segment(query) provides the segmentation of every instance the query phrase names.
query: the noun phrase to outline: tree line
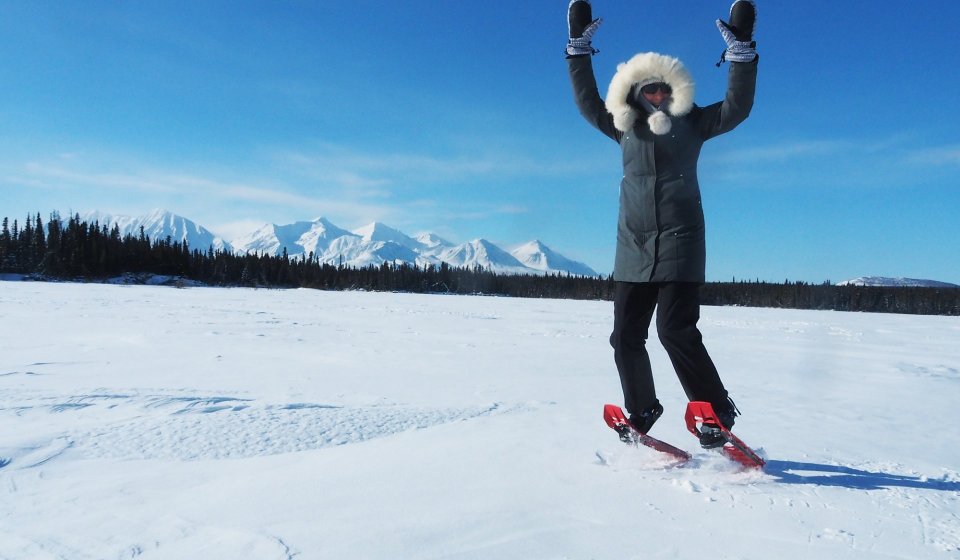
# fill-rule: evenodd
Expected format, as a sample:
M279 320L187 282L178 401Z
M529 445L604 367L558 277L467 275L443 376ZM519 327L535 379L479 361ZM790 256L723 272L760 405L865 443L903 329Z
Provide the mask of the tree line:
M220 250L190 248L184 240L150 239L141 228L138 235L122 235L118 226L84 222L76 215L64 220L55 212L44 225L39 214L28 216L23 224L4 218L0 232L0 273L19 274L42 280L99 281L125 275L158 275L215 286L230 286L414 292L419 293L478 294L536 298L612 300L615 284L611 277L586 277L564 274L527 275L498 273L479 267L453 267L447 264L425 265L403 263L355 268L321 263L316 256L290 257L285 250L282 255L236 254ZM960 315L960 289L938 288L836 286L826 283L818 285L801 282L776 283L735 281L706 283L700 291L703 305L717 305L918 314Z

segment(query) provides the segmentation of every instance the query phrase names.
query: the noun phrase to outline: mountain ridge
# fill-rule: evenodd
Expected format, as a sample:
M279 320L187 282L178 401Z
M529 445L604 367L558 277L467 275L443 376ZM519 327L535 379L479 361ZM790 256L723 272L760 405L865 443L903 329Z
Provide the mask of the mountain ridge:
M840 282L836 285L841 286L889 287L920 287L943 288L960 288L960 285L951 283L925 279L916 279L900 277L896 278L875 276L864 276Z
M440 266L443 262L456 267L480 266L497 273L538 275L564 273L582 276L600 276L586 264L566 258L538 240L529 242L512 251L508 251L483 238L460 244L454 244L430 232L410 236L386 224L376 221L351 231L340 227L324 217L282 225L266 223L249 232L227 241L196 222L166 210L156 209L144 215L135 217L93 211L80 215L83 221L119 227L122 235L139 235L140 227L151 240L169 238L181 242L186 241L190 247L205 249L209 247L238 254L252 253L277 256L286 251L290 258L312 258L322 263L355 267L378 266L384 263Z

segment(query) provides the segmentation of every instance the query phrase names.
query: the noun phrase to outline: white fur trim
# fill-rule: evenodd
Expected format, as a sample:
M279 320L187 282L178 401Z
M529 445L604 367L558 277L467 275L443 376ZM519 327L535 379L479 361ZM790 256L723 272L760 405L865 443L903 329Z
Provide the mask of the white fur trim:
M691 75L677 58L655 53L650 52L637 54L628 61L619 65L610 85L605 103L607 110L613 115L615 128L623 132L630 131L641 112L627 103L627 99L631 88L634 84L641 86L651 83L664 82L670 85L673 91L666 108L666 113L671 116L683 116L690 112L694 103L695 85ZM653 120L660 121L660 116L654 119L655 113L647 120L655 134L667 134L669 127L663 132L657 132L654 128Z
M669 133L672 127L671 121L668 115L662 111L654 111L648 118L647 121L651 131L652 132L657 135L663 135Z

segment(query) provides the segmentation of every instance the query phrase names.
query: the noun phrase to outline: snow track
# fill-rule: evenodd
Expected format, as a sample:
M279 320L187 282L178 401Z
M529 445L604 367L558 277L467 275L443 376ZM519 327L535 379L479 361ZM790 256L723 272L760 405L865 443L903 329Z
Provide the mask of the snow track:
M50 396L5 403L0 399L0 412L9 411L25 421L42 420L48 426L53 424L46 415L57 414L56 423L64 431L49 442L6 451L0 460L0 467L27 468L42 465L73 447L79 458L150 459L202 460L207 459L234 459L306 451L360 442L409 430L422 429L510 410L496 403L468 408L427 408L395 405L391 406L349 407L319 403L260 404L250 399L225 396L135 395L125 394L86 394L67 397ZM97 426L83 430L71 430L71 426L93 424Z
M200 406L193 410L181 411L166 417L149 417L80 435L79 439L85 442L80 450L90 457L109 457L129 459L170 458L184 460L213 459L230 459L306 451L337 445L343 445L391 435L410 429L422 429L437 425L469 419L496 410L496 406L467 409L426 409L402 407L347 408L297 403L285 405L249 406Z

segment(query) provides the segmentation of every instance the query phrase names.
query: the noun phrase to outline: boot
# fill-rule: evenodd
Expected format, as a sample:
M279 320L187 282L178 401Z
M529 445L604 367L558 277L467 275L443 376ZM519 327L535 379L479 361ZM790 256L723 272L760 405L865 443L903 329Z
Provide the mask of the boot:
M629 420L635 430L642 434L647 434L657 420L662 414L664 410L658 399L654 404L638 413L631 413Z
M699 440L702 448L707 449L711 449L722 447L726 441L719 426L713 422L701 424ZM719 406L714 406L714 411L718 420L728 431L731 430L735 422L735 417L740 413L734 402L728 397L727 402Z

